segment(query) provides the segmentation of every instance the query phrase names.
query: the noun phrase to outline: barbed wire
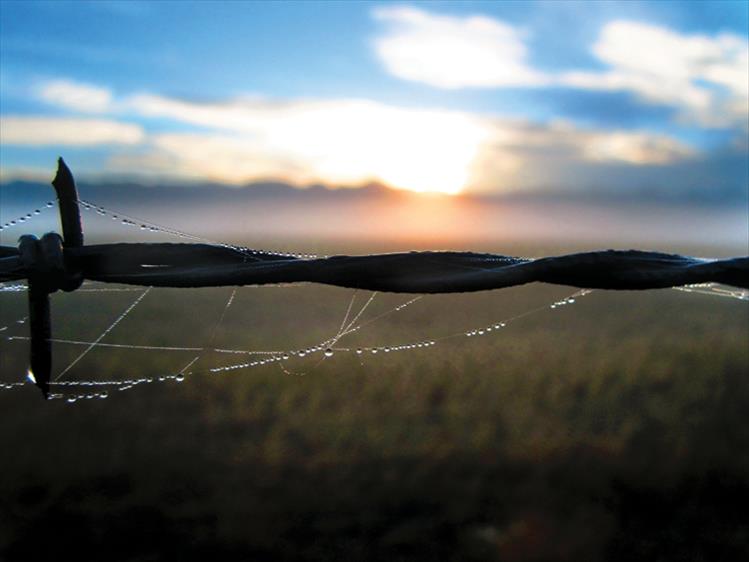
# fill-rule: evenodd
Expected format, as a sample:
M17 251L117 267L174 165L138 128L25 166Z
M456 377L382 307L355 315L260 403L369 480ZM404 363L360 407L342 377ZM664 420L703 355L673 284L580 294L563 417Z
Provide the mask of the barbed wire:
M704 292L746 300L749 287L749 257L712 259L636 250L605 250L531 259L494 254L466 252L416 252L354 256L316 256L263 251L213 241L120 213L78 198L72 174L61 158L53 185L57 193L63 236L49 232L39 240L29 235L21 236L18 248L0 246L0 280L10 293L22 291L24 286L13 282L25 280L29 303L31 366L29 377L47 397L51 386L67 384L59 380L108 334L154 287L208 287L313 283L374 291L423 294L483 291L539 282L576 287L581 290L549 306L553 309L570 304L593 289L632 290L677 287L689 292ZM79 289L87 281L145 287L132 304L93 342L63 341L72 345L86 345L86 349L58 375L56 381L50 381L52 346L49 294L59 290L105 291L126 289L99 287ZM84 245L80 209L111 217L123 225L189 239L192 243L127 243ZM351 352L350 348L336 346L339 340L367 324L356 324L371 300L349 321L354 301L353 296L337 334L310 349L275 353L259 360L214 368L211 372L240 369L322 352L323 359L337 352ZM165 376L163 380L182 380L207 351L252 354L249 350L215 350L212 337L176 375ZM546 308L542 307L510 319L443 338L481 336L504 327L509 322ZM432 346L442 340L427 340L393 346L357 349L357 353L399 351ZM39 208L7 224L13 227L42 212ZM219 324L233 301L234 289L224 308ZM714 290L716 283L734 288ZM422 298L418 296L395 310ZM23 339L12 335L11 342ZM135 384L119 384L121 389Z

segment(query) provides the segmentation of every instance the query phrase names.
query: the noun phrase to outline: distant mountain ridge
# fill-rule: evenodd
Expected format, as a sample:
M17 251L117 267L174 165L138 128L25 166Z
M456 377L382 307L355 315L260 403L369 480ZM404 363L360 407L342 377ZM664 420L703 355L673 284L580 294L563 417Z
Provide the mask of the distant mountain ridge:
M233 186L217 183L146 185L133 182L91 183L86 181L77 183L80 198L103 205L121 202L125 199L134 200L143 203L153 203L177 200L183 204L198 203L205 201L218 202L244 201L257 198L268 199L318 199L322 198L353 199L376 197L396 197L403 193L374 183L354 188L331 188L321 185L313 185L303 188L296 187L290 184L272 181L250 183L243 186ZM0 184L0 203L19 205L26 204L33 205L46 198L53 197L54 193L50 184L32 181L16 180Z
M547 190L494 194L465 194L456 196L398 191L378 184L336 189L320 185L299 188L282 182L258 182L238 188L214 183L145 186L135 182L101 183L79 182L80 198L113 211L110 215L83 214L89 240L122 240L141 239L145 233L138 229L123 231L119 223L104 218L126 215L139 222L162 225L213 240L231 240L259 247L278 248L280 243L318 253L314 240L334 240L347 248L358 241L382 250L424 248L474 249L485 243L492 248L504 247L510 241L542 240L556 244L575 240L599 249L603 245L631 244L635 247L663 250L676 243L746 246L749 223L749 196L745 190L674 192L658 188L621 191L582 189L574 192ZM16 181L0 185L0 220L14 220L56 198L51 185L42 182ZM56 213L48 212L29 224L28 230L18 228L2 233L2 244L15 244L20 234L58 229Z
M321 202L394 199L420 196L412 192L392 189L382 184L372 183L361 186L330 187L318 184L300 187L279 181L254 182L239 186L206 182L197 183L148 185L130 181L97 183L81 181L78 185L80 198L106 206L128 200L144 204L164 204L170 201L178 201L183 205L210 203L239 203L257 199L270 200L317 201ZM589 204L606 206L612 204L630 204L732 207L749 204L749 186L743 189L737 186L732 188L708 189L683 189L679 190L641 187L628 190L616 190L584 188L573 190L542 189L496 193L464 193L458 197L482 202L506 202L537 205L546 203ZM0 205L31 206L54 195L50 184L36 181L16 180L0 184ZM440 194L429 194L438 197L453 197Z

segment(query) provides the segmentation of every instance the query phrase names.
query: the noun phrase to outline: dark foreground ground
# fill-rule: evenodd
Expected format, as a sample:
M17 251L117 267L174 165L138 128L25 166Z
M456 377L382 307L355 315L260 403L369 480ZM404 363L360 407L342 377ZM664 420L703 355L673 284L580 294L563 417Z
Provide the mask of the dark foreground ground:
M43 402L33 388L0 392L2 459L0 474L0 559L11 561L70 557L79 560L553 560L738 560L749 556L749 383L749 302L664 290L641 293L593 293L571 306L538 312L484 338L453 338L428 349L363 355L339 353L321 362L322 354L287 364L293 375L271 365L215 375L195 374L182 383L143 384L128 392L111 392L109 399ZM339 289L305 286L240 289L216 336L216 346L251 349L303 348L336 332L353 293ZM426 298L351 335L340 344L388 345L434 338L508 318L572 293L568 288L536 285L497 292ZM205 345L231 290L154 290L104 341L156 345ZM92 341L138 293L82 293L54 296L55 336ZM189 352L94 351L70 372L70 380L152 376L179 370L192 356ZM24 294L1 293L0 326L11 325L3 335L23 335ZM26 343L2 341L2 381L18 380L25 370ZM371 318L408 299L384 294L376 299L366 317ZM195 371L242 359L208 354L195 365ZM58 368L67 364L82 348L58 345L55 350Z

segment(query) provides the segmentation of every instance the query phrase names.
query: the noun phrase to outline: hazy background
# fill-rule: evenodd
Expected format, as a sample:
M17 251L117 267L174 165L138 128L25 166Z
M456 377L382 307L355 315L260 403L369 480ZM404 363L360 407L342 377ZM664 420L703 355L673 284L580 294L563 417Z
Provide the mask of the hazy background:
M63 154L80 181L100 188L111 184L104 198L120 205L150 205L162 218L181 210L181 227L211 228L222 215L232 229L251 234L357 237L413 237L426 241L521 238L587 239L690 240L741 243L746 241L749 127L749 17L746 2L605 2L313 3L180 3L102 2L10 2L0 12L0 177L6 185L15 180L50 181L56 156ZM414 192L466 195L457 199L400 197L365 187L374 185ZM3 220L8 221L18 190L3 189ZM335 192L362 189L366 192L356 196ZM296 195L286 184L311 193Z
M119 223L123 213L208 239L282 251L328 254L424 249L462 249L531 256L610 247L653 249L703 256L746 255L749 235L749 5L745 2L433 2L429 3L3 2L0 12L0 243L15 246L19 234L59 230L50 186L57 156L64 156L78 180L81 197L115 212L82 211L87 242L185 240ZM464 333L538 308L537 312L483 338L458 337L412 352L315 354L302 359L210 376L208 369L231 361L207 352L184 383L144 384L102 399L42 402L35 388L0 389L4 459L0 477L0 559L33 560L69 555L81 560L237 559L246 560L736 560L749 554L745 511L749 498L749 385L749 306L740 300L674 291L596 292L554 311L548 305L572 293L570 288L536 285L468 295L429 296L341 340L347 346L388 346ZM298 350L317 343L337 332L353 291L302 284L294 287L240 288L221 323L217 324L232 289L154 290L102 341L120 344ZM52 295L54 337L93 342L134 300L138 292L80 292ZM191 359L192 353L107 348L92 351L66 375L65 380L118 380L174 374ZM4 291L0 293L0 372L3 385L24 379L28 360L25 337L26 294ZM411 299L406 295L378 295L362 319L371 319ZM55 373L64 369L83 348L55 343Z

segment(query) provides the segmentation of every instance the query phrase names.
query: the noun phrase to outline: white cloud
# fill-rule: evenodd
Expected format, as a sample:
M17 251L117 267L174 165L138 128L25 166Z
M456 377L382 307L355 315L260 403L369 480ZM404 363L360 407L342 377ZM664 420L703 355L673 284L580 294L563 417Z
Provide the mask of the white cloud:
M406 109L364 100L300 100L284 102L243 99L220 103L196 103L150 95L140 95L128 101L130 109L142 115L165 118L212 128L211 132L158 135L154 141L156 147L188 168L211 177L234 181L250 177L280 176L299 183L318 181L335 184L348 184L371 180L379 180L392 186L421 191L457 192L469 183L472 160L489 131L479 118L471 114L451 111Z
M375 40L376 53L390 73L402 79L424 83L440 88L495 87L540 85L548 81L545 76L529 67L526 62L527 50L521 33L513 27L498 20L483 16L455 17L431 14L420 9L405 7L386 7L374 10L373 17L387 25L386 32Z
M275 101L255 99L240 99L217 103L201 103L145 94L128 100L131 112L212 128L205 131L154 135L148 153L115 157L111 165L118 170L138 168L155 173L179 172L185 175L235 183L275 177L303 185L312 182L353 185L375 179L395 187L424 191L457 192L464 188L494 189L514 185L518 177L535 178L550 158L565 159L573 165L594 166L616 163L638 167L668 164L694 156L694 150L673 138L641 131L607 131L581 128L560 122L543 125L467 112L402 108L364 100L309 100Z
M504 188L521 189L570 187L570 183L583 176L582 172L589 171L601 167L623 165L631 169L674 164L694 157L698 154L693 148L671 137L642 131L606 130L580 128L568 122L554 122L542 125L520 120L493 120L493 135L480 148L474 164L471 188L482 191L493 191Z
M98 107L139 120L155 118L194 126L198 129L188 132L157 132L146 135L140 125L113 120L16 116L3 117L1 142L6 145L48 146L61 145L75 146L122 145L109 156L109 171L206 179L235 183L275 178L303 185L319 181L331 185L355 185L370 181L380 181L391 186L419 191L458 192L466 188L491 189L533 184L551 160L571 166L593 167L615 163L637 167L667 164L693 157L695 150L673 138L644 131L597 130L581 128L566 122L539 124L465 111L404 108L361 99L287 100L240 98L210 102L197 102L146 93L117 99L101 87L76 85L69 96L49 97L72 107L88 93L104 92ZM58 81L44 90L48 92L68 92Z
M20 180L20 181L39 182L48 183L51 177L49 169L44 169L26 166L12 166L8 167L4 166L0 166L0 184Z
M42 117L16 116L2 116L0 120L0 144L5 145L40 146L89 146L115 144L133 145L142 142L145 136L141 126L111 120L97 119Z
M610 69L602 72L574 71L552 74L538 72L527 63L527 50L522 33L504 22L484 16L459 17L434 14L417 8L395 6L376 9L373 13L374 18L385 24L385 29L374 42L376 54L390 73L402 79L424 83L441 88L496 88L516 86L544 86L560 84L583 90L630 91L646 103L659 104L677 108L680 120L706 127L749 127L749 41L729 32L711 36L683 34L662 26L622 20L612 21L604 26L591 52Z
M659 26L627 21L615 21L605 25L592 51L602 61L610 66L610 70L603 72L574 72L563 75L559 81L575 88L630 91L649 103L668 105L679 108L681 119L709 127L740 126L746 127L749 116L749 42L735 35L723 34L711 37L700 35L684 35Z
M111 91L105 88L64 80L47 82L38 87L36 93L37 97L44 102L75 111L89 113L103 113L113 109L113 97Z
M641 132L616 131L603 133L592 133L584 136L581 144L583 159L595 162L620 162L637 165L655 165L668 164L672 162L693 156L695 152L692 148L671 137Z
M634 165L655 165L671 163L695 155L694 149L672 137L644 131L606 130L580 128L567 121L556 121L542 126L519 122L513 123L507 136L509 140L506 144L526 149L531 152L541 149L551 149L557 153L563 153L566 158L591 162L624 163Z
M242 135L207 133L167 133L153 136L149 147L136 153L115 155L109 162L111 169L151 175L166 175L194 179L233 183L237 184L251 180L282 178L288 181L302 181L309 180L309 170L301 170L298 161L274 152Z

